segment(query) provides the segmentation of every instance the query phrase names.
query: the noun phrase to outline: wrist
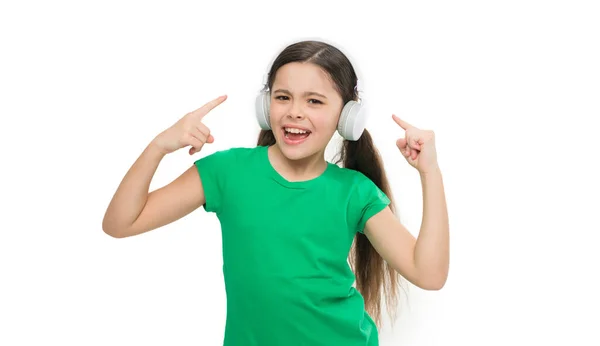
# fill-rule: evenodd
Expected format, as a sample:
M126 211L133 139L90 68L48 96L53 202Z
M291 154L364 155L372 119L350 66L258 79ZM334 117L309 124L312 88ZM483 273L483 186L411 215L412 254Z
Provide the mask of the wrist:
M432 176L436 176L441 175L441 171L440 167L436 165L436 166L430 168L425 171L418 172L420 173L421 178L426 178Z
M146 151L150 153L152 156L156 156L160 158L162 158L168 154L157 142L155 137L151 142L150 142L146 148Z

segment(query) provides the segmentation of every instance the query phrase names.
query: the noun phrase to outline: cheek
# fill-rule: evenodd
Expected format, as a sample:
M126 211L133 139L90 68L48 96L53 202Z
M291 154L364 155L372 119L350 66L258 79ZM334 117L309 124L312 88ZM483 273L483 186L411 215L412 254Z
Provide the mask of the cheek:
M281 105L273 104L272 104L269 110L269 113L271 124L278 124L281 122L281 118L285 115L285 110Z
M328 113L323 113L313 118L313 124L319 129L323 132L329 133L335 131L337 127L338 121L338 115L330 112L326 112Z

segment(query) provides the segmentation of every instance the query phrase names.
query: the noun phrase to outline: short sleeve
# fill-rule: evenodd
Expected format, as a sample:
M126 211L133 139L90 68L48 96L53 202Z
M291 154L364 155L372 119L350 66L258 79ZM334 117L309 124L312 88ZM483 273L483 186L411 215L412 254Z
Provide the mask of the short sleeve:
M364 175L360 174L353 191L351 202L355 214L356 226L356 231L364 234L364 229L367 221L373 216L381 211L390 204L390 200L382 190L371 180Z
M228 173L235 169L236 158L234 150L230 149L215 152L197 160L194 163L198 171L201 180L206 202L203 206L206 211L218 213L221 211L222 203L227 187Z

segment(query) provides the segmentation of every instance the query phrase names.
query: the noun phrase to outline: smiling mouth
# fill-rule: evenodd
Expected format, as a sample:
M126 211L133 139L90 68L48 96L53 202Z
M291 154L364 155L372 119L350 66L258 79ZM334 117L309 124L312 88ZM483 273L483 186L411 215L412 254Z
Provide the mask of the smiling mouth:
M303 130L295 128L290 128L284 127L283 130L285 139L286 139L290 142L296 144L294 143L300 142L306 139L311 133L311 131L307 130Z

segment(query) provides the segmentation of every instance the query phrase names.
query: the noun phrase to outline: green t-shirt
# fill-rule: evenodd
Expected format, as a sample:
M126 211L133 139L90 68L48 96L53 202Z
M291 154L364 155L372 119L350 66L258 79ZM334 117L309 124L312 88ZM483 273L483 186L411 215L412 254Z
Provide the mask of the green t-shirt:
M362 232L366 221L389 204L389 199L373 182L361 173L329 163L324 173L315 179L299 182L289 182L274 169L268 158L267 145L253 148L234 148L213 153L195 162L202 181L206 198L205 211L216 213L221 225L224 281L226 290L227 306L224 346L378 346L378 332L372 319L365 311L363 298L353 285L355 277L348 264L348 254L356 232Z

